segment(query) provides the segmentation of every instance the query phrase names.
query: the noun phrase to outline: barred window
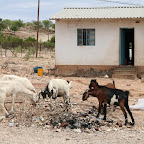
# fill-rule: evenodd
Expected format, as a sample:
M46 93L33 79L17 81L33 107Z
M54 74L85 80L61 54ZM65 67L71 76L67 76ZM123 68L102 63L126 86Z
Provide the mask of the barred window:
M85 46L83 45L90 46L94 46L95 44L95 29L77 29L77 45L80 46Z

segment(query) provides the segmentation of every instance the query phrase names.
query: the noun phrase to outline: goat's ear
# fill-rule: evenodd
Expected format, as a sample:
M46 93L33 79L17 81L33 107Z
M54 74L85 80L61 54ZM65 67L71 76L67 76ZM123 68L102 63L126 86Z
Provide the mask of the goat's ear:
M91 82L93 82L97 83L96 79L92 79Z
M53 94L53 88L51 91L51 94Z
M71 82L67 80L68 85L69 83Z
M45 89L46 90L48 90L48 84Z

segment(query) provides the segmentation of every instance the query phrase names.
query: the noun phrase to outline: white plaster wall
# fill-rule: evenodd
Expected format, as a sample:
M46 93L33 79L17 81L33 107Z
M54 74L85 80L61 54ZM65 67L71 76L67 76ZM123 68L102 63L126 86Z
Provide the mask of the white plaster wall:
M120 28L134 28L135 30L135 65L138 66L144 66L144 20L140 19L140 23L136 23L136 19L128 20L129 19L123 20L125 19L119 20L121 19L115 20L107 20L102 19L104 20L62 20L56 21L56 45L55 49L56 55L56 65L119 65L119 59L120 45ZM77 29L79 28L83 28L87 29L90 28L95 29L95 46L77 46Z

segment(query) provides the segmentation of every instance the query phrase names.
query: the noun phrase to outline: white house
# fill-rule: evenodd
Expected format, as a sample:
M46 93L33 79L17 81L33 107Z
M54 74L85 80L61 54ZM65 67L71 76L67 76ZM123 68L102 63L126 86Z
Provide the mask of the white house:
M50 18L51 20L55 20L55 36L56 44L55 42L56 64L56 68L63 70L74 71L80 69L87 70L91 68L98 70L107 70L114 67L121 65L132 65L137 67L141 72L144 68L144 7L94 7L90 8L65 8Z

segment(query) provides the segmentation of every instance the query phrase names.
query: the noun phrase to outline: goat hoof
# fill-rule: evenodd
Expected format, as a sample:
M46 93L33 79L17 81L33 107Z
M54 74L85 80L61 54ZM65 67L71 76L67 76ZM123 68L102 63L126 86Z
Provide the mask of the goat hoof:
M106 118L103 118L103 120L106 120Z
M130 126L131 124L132 126L136 123L134 122L130 122Z
M7 118L12 114L7 114L6 117Z
M97 115L96 118L99 118L99 115Z
M14 111L9 111L9 115L14 113Z

